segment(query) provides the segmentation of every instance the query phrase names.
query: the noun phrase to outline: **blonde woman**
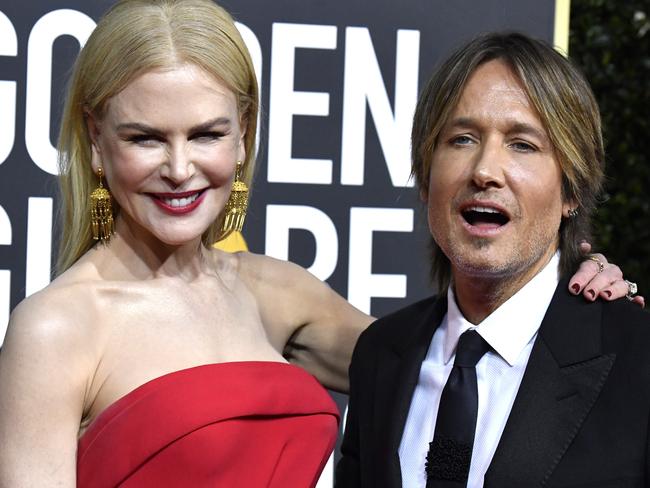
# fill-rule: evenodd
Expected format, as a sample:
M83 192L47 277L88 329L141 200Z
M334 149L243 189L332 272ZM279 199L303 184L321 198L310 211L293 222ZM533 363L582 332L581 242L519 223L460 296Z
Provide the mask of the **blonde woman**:
M64 217L58 276L47 288L22 302L13 312L0 360L0 486L248 486L294 487L313 486L334 445L340 413L319 383L334 390L348 391L347 369L358 334L372 321L299 266L248 253L228 254L210 247L237 220L242 194L229 201L233 183L249 185L253 173L258 93L250 57L228 13L208 0L123 0L107 12L84 47L75 66L63 118L59 143ZM620 271L600 257L605 269L588 287L586 282L597 273L591 260L575 278L581 289L599 290L620 278Z

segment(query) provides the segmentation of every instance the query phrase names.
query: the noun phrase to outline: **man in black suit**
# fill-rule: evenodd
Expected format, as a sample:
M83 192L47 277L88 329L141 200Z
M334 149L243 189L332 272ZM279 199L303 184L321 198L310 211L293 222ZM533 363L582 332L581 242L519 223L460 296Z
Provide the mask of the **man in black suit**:
M435 74L419 98L412 135L413 172L428 208L428 221L433 240L433 270L441 295L414 304L375 322L360 336L350 368L350 400L341 459L335 472L338 487L587 487L650 486L650 316L625 300L588 303L568 292L566 279L580 260L579 242L588 235L590 219L602 184L604 156L598 108L588 84L570 62L545 44L519 34L491 34L473 40L450 57ZM630 286L622 280L611 287Z

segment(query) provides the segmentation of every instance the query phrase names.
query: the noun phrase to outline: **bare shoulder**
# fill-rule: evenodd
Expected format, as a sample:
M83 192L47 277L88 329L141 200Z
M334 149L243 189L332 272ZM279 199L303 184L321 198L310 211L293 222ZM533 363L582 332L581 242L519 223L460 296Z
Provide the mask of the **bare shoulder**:
M25 299L15 307L11 315L0 357L0 391L8 383L20 383L19 388L41 388L44 393L50 386L46 382L61 379L77 393L82 393L81 397L75 399L83 404L85 391L91 379L101 355L102 343L102 333L97 311L97 281L72 271L63 275L42 290ZM57 388L65 389L60 383Z
M86 396L97 358L97 344L89 316L88 288L79 284L62 286L56 283L27 298L16 307L12 313L0 358L0 437L7 441L7 448L0 453L0 486L23 486L35 480L43 486L72 486L74 481L76 441Z
M312 282L313 286L326 285L302 267L294 263L273 258L268 256L247 252L241 252L233 255L236 256L239 262L240 271L245 279L249 280L250 284L261 285L284 285L291 286L297 282Z
M85 388L93 373L100 356L100 343L93 311L92 288L81 284L51 285L24 300L12 311L0 357L0 391L9 383L21 382L20 388L49 388L40 384L65 374L67 384L74 384L79 388ZM83 395L79 399L83 408Z
M263 313L263 319L273 324L281 322L293 331L298 327L334 310L329 306L341 301L347 303L326 284L297 264L272 258L267 256L250 253L238 253L239 265L239 273L242 279L253 292Z
M81 342L87 343L93 336L93 328L88 326L95 323L92 319L95 310L93 297L95 288L91 283L75 282L54 282L44 289L23 300L12 312L10 319L5 346L9 348L14 340L26 340L28 345L33 344L37 346L44 341L51 345L56 343L59 347L72 346Z

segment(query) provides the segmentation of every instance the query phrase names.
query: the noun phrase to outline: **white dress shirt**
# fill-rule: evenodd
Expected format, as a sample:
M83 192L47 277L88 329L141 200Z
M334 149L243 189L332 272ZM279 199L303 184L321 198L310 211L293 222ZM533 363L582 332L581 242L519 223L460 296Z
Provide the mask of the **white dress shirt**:
M451 287L447 290L448 310L433 338L420 370L419 379L412 399L399 450L403 488L426 488L425 462L429 446L433 436L441 394L454 362L456 345L461 334L473 327L493 348L481 358L476 367L479 394L477 424L467 487L482 487L484 477L497 447L523 376L538 330L558 284L559 255L557 253L540 272L514 295L476 326L467 321L459 310Z

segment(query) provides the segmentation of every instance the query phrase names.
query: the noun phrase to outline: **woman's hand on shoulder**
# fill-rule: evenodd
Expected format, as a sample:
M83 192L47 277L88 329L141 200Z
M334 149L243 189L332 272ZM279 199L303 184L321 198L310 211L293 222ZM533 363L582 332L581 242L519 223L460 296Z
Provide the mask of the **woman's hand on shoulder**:
M348 392L348 369L355 344L360 334L374 319L355 308L326 284L298 265L264 256L246 253L242 258L242 273L256 297L262 318L272 343L280 346L285 357L291 362L303 367L317 378L324 386L339 391Z
M75 487L77 436L82 415L90 353L84 324L79 321L79 301L64 292L47 290L36 294L20 303L12 313L0 358L0 436L3 446L0 452L0 486L52 486Z
M643 308L645 304L644 296L636 295L636 285L624 278L622 270L616 264L610 263L604 255L599 253L591 253L591 245L586 242L581 242L581 250L585 258L578 270L569 281L569 289L574 295L582 294L588 301L593 301L599 298L609 301L625 297Z

